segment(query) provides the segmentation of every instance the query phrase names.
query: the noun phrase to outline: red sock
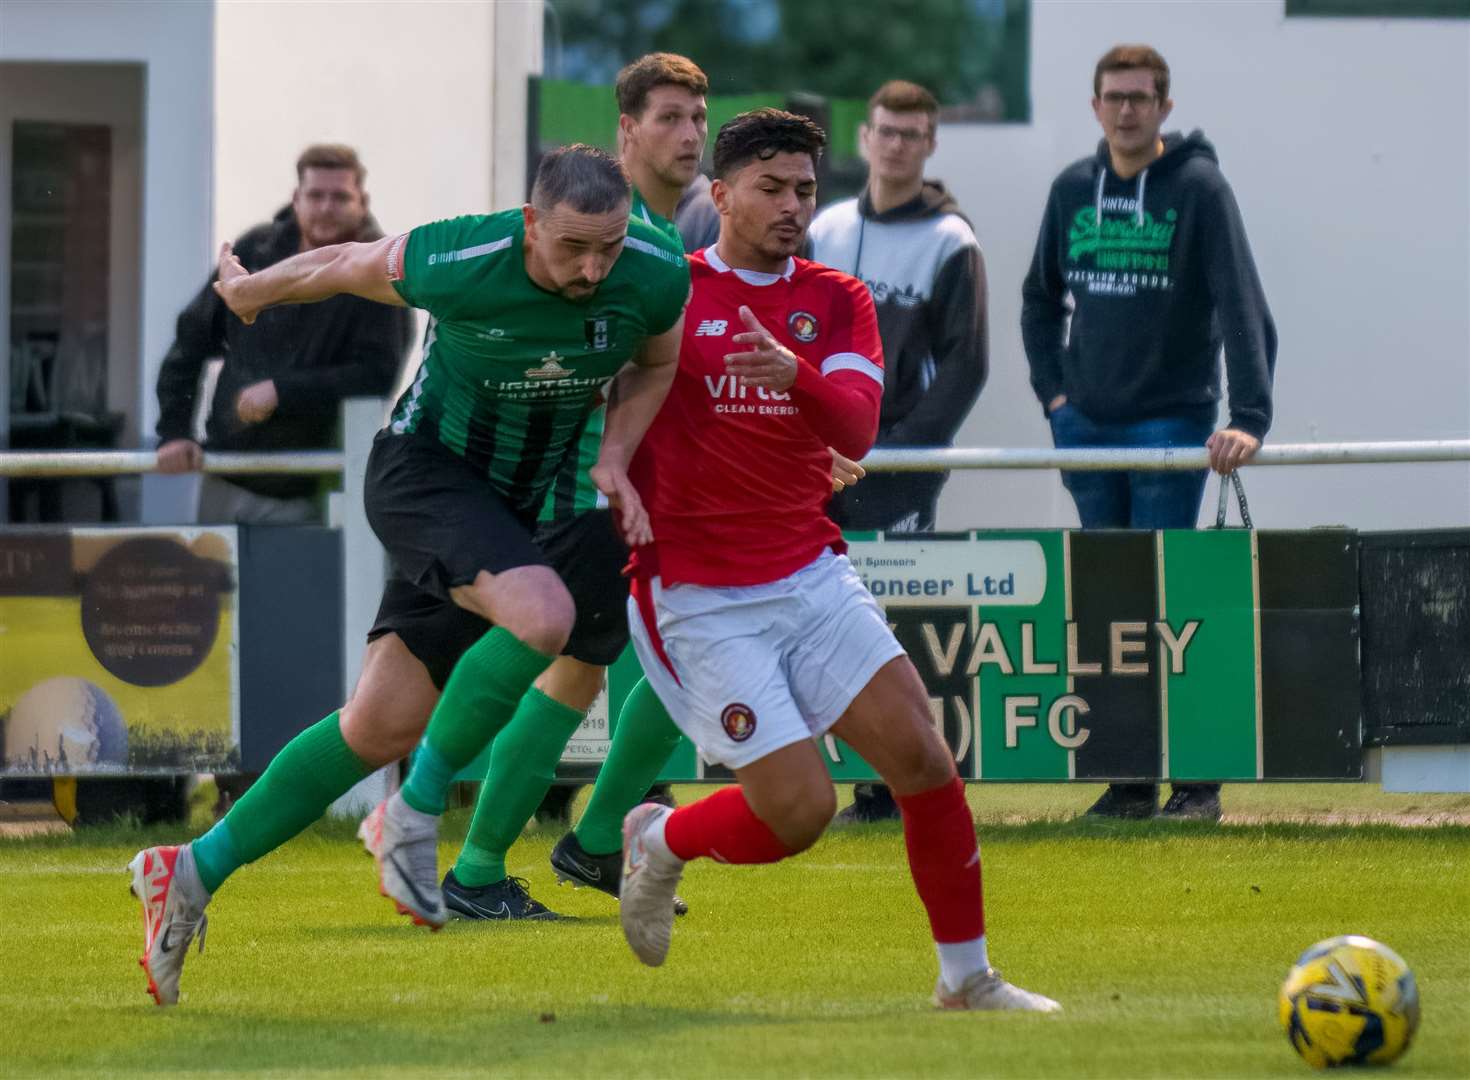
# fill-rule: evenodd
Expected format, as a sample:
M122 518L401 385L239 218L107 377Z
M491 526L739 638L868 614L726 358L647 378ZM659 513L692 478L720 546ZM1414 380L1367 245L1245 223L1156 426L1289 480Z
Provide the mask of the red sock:
M905 840L912 877L929 918L934 939L940 943L966 942L985 933L979 849L973 817L965 800L963 782L957 777L943 785L926 792L896 798L903 820Z
M665 840L672 853L686 861L701 857L710 857L720 862L734 864L756 864L777 862L793 853L751 809L740 787L732 785L725 787L702 799L676 809L665 822L664 831Z

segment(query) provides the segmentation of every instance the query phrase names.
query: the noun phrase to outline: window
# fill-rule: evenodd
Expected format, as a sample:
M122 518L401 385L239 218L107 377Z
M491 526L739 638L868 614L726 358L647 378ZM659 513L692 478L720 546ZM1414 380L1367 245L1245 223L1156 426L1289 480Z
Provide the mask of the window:
M1401 18L1470 18L1470 0L1286 0L1286 16Z

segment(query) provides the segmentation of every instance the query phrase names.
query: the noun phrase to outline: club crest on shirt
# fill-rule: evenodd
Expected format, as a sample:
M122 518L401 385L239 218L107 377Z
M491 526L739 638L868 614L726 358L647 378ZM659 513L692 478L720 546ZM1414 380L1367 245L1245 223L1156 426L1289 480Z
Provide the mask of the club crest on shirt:
M721 714L721 723L727 735L735 742L744 742L754 734L757 724L755 714L749 706L736 702L726 706Z
M816 339L819 332L819 324L813 315L805 311L797 310L788 317L788 327L793 337L800 342L808 343Z
M586 345L589 350L600 351L609 349L614 327L614 320L611 316L601 315L584 319L584 330Z
M541 366L525 370L525 376L529 379L535 380L548 379L558 379L573 375L572 371L562 366L560 362L564 358L559 356L554 349L550 354L542 358Z

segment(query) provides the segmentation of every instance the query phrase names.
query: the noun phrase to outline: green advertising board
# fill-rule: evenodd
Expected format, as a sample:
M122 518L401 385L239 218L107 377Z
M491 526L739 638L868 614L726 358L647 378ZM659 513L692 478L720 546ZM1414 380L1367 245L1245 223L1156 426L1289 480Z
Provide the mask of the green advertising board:
M1357 539L1352 532L1261 533L1248 530L1093 532L1051 530L977 532L920 537L851 536L849 556L915 664L929 691L931 709L967 779L983 781L1356 779L1361 777L1361 731L1356 633ZM642 674L630 652L610 671L608 695L569 747L562 774L568 778L595 775L623 699ZM663 778L674 781L726 778L729 772L705 765L686 740L670 759ZM822 741L834 779L870 780L875 774L852 750L830 735Z

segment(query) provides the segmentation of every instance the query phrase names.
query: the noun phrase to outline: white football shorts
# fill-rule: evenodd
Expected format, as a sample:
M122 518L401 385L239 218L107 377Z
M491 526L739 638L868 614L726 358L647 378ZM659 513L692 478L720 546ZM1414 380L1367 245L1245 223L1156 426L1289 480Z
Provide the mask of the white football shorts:
M693 741L706 761L738 770L788 745L825 734L881 667L905 652L889 628L884 613L861 582L847 557L827 550L813 562L779 581L753 586L718 587L684 584L663 587L660 577L636 583L629 601L629 623L634 646L646 677L682 732Z

